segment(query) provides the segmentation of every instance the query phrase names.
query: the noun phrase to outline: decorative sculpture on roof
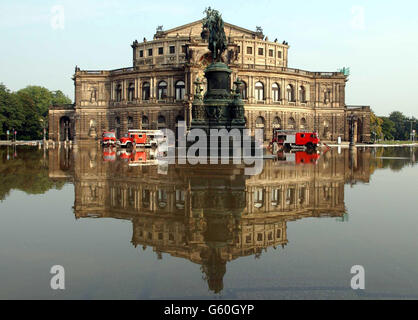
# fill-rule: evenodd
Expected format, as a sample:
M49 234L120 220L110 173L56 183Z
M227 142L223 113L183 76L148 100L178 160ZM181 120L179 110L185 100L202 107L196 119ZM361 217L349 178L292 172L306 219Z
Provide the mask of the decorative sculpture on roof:
M203 20L203 27L202 38L206 38L205 37L208 32L209 37L208 42L209 42L208 47L211 52L213 57L213 61L217 62L221 62L221 58L222 54L227 48L227 41L224 29L224 22L222 19L221 14L216 10L210 8L212 7L208 7L205 11L206 16Z

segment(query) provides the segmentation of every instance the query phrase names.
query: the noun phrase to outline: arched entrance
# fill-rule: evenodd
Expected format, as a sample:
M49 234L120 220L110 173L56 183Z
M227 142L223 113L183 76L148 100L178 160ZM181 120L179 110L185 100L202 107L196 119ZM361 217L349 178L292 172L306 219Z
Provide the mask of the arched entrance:
M59 134L60 132L59 140L62 141L68 141L73 140L73 135L72 124L71 119L67 116L62 116L59 123Z

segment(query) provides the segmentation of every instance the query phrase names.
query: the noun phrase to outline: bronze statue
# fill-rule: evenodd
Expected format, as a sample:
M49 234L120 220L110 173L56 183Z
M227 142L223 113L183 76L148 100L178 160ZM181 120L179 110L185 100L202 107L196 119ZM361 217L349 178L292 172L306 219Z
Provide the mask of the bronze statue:
M208 43L208 48L212 52L213 62L221 62L221 58L222 54L227 48L227 41L224 29L224 23L220 14L217 10L212 9L209 7L205 10L206 16L203 20L203 30L201 35L204 39L208 33L209 36Z

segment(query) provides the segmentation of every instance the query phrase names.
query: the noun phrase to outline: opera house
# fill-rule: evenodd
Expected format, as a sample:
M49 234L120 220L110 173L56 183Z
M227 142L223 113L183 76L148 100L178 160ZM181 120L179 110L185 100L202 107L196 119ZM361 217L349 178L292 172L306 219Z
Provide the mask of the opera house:
M82 70L77 66L73 77L75 88L75 103L71 105L51 106L49 113L49 138L54 141L74 140L78 141L93 141L101 137L103 131L115 130L118 136L125 134L130 129L148 129L169 128L174 130L178 121L183 120L190 126L195 80L199 78L205 82L204 71L212 60L208 47L208 40L202 35L202 20L168 30L159 27L152 40L136 41L132 42L133 66L114 70ZM277 40L271 41L259 27L255 32L225 22L224 31L227 37L228 45L222 59L232 71L231 82L242 79L241 95L245 104L245 118L247 129L264 128L265 140L270 141L273 128L316 131L323 141L349 140L349 120L354 121L354 142L370 142L370 106L347 106L345 94L348 76L342 72L311 72L288 67L289 46L287 42Z

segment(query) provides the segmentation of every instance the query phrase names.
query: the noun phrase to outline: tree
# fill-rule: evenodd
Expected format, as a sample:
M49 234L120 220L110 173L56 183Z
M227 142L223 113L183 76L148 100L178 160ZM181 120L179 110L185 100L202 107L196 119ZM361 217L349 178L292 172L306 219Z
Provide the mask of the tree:
M387 117L381 117L382 121L381 127L382 129L382 133L385 140L392 140L394 139L395 129L395 125L393 121L392 121Z
M378 140L383 139L383 133L382 129L383 119L380 118L376 116L374 112L372 110L370 120L370 128L372 135L374 134L373 138L377 139Z
M0 138L5 140L7 130L12 131L14 128L18 133L18 138L24 140L30 140L41 139L43 132L43 125L48 122L48 111L50 106L54 104L70 104L72 101L59 90L55 91L51 91L43 87L37 86L29 86L16 92L12 92L4 85L0 83Z
M394 135L394 139L397 140L408 140L409 136L409 130L407 126L407 118L403 113L398 111L395 111L390 114L389 118L394 124L395 130Z

